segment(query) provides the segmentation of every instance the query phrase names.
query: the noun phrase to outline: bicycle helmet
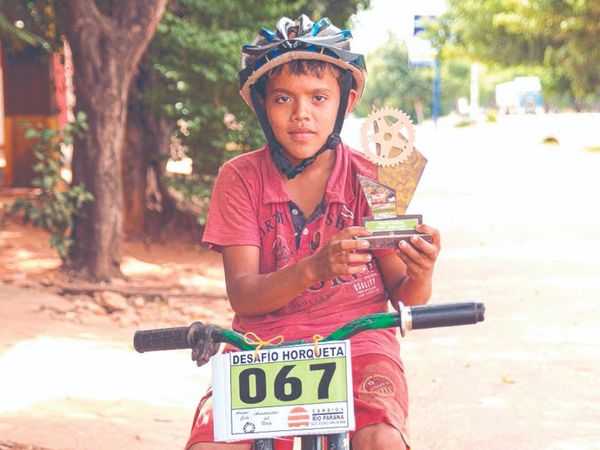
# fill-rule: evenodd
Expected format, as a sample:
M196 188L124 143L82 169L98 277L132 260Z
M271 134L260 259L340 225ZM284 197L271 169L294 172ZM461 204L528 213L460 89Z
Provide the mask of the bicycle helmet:
M347 30L341 30L335 26L325 17L314 24L306 15L302 15L294 21L286 17L279 19L274 32L262 28L252 45L245 45L242 49L242 68L238 75L238 79L240 94L248 105L255 111L270 147L273 160L281 172L290 179L299 174L323 152L328 149L335 149L341 141L339 134L343 124L350 89L356 89L359 100L363 92L366 79L366 68L363 56L350 51L351 33ZM334 127L325 144L312 156L304 160L294 168L284 156L280 145L276 140L268 120L267 115L256 88L256 83L272 69L293 60L317 60L330 63L342 69L343 73L341 84L341 99Z

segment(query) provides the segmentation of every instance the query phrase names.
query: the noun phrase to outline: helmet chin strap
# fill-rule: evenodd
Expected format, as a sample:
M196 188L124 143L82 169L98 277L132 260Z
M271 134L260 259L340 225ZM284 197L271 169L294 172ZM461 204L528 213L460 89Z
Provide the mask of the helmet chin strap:
M250 86L250 93L253 106L270 148L273 161L283 175L289 179L293 179L317 159L320 154L329 149L335 149L341 142L340 134L343 124L348 103L348 98L352 83L353 78L350 70L344 70L341 84L340 95L340 103L332 132L328 137L324 145L312 156L303 160L294 168L283 153L281 146L276 139L267 117L266 110L254 85Z

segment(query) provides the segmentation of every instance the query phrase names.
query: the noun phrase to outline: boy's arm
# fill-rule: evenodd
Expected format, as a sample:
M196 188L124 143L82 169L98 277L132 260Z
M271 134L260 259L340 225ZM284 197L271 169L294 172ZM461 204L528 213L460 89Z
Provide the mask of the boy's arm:
M390 299L396 309L398 301L402 301L405 305L419 305L426 304L431 296L432 288L432 276L435 263L440 250L440 236L438 230L422 223L415 230L432 235L432 244L420 238L412 238L411 244L401 241L397 250L393 253L377 258L386 288L390 295Z
M334 278L341 275L357 274L367 270L366 265L372 258L369 253L358 251L365 250L368 245L367 241L351 239L355 236L364 236L370 233L362 227L349 227L339 232L316 253L274 272L263 274L259 274L260 248L249 245L234 245L222 247L222 251L228 296L232 307L236 313L242 316L256 316L274 311L286 305L295 297L317 282Z

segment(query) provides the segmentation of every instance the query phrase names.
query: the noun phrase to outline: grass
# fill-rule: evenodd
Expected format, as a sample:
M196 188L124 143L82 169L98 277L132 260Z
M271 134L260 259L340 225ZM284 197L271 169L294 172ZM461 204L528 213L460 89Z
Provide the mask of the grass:
M473 122L468 119L462 119L453 126L456 128L458 128L469 127L474 124Z
M560 143L558 139L556 137L552 136L548 136L543 139L542 143L548 145L560 145Z
M600 153L600 146L587 146L583 148L584 151L596 153Z

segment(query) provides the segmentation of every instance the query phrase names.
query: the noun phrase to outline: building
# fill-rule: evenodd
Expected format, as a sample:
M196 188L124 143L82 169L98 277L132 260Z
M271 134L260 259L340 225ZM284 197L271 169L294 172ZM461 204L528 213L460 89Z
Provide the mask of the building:
M61 54L50 54L41 48L27 47L23 51L15 52L0 46L0 130L0 186L9 187L30 187L33 176L32 166L36 162L32 149L35 143L32 139L25 139L25 122L37 124L44 128L59 128L68 122L72 95L70 55L68 48Z

